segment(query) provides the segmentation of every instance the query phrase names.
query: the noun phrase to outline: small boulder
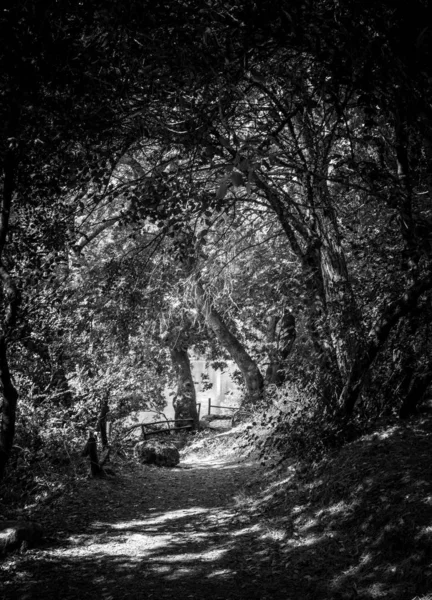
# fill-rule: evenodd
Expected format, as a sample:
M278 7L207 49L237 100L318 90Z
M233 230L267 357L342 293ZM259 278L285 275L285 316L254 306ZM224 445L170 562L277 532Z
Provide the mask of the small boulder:
M134 454L137 459L144 464L153 464L157 466L174 467L180 462L180 456L179 451L175 445L170 443L164 443L154 440L150 440L148 441L140 442L135 445Z
M0 521L0 554L4 554L9 551L21 548L25 548L34 546L43 538L43 530L41 525L35 522L17 521Z

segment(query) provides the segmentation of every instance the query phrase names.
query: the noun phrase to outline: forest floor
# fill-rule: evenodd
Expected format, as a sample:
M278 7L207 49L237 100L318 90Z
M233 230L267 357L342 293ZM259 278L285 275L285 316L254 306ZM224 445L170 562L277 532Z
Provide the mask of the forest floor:
M4 600L57 599L159 599L342 600L382 598L393 600L432 600L432 419L419 418L408 424L387 422L316 465L286 464L277 472L269 473L255 461L241 458L220 438L203 439L185 454L180 468L168 469L132 464L114 465L117 474L113 478L80 481L59 496L23 515L41 522L47 532L42 546L6 556L0 564L0 584Z

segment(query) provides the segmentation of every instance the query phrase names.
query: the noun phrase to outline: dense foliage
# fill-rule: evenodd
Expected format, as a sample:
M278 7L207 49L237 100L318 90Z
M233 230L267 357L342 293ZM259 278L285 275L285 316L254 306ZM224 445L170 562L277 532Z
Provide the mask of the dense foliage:
M1 55L1 165L0 272L1 286L0 379L1 384L0 477L10 456L44 453L53 457L71 453L88 430L96 428L102 404L108 400L112 421L120 421L136 409L163 410L165 385L175 388L176 420L190 418L198 425L190 361L191 351L218 366L234 359L247 406L297 400L296 412L280 410L272 425L273 441L283 456L304 446L321 448L348 440L369 418L396 413L409 418L427 394L432 378L430 325L432 276L432 190L431 34L428 1L396 9L386 4L308 0L294 5L289 2L178 2L62 3L15 2L3 11L0 22L3 44Z

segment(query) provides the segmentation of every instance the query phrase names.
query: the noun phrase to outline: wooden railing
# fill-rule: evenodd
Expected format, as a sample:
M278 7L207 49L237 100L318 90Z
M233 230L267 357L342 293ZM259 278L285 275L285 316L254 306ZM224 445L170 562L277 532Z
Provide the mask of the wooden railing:
M235 411L239 410L238 409L238 407L232 407L216 405L212 405L211 402L211 398L209 398L208 401L208 415L212 414L211 413L211 408L217 408L230 410ZM224 415L220 415L221 418L231 418L230 416Z
M178 427L179 426L171 427L169 423L175 423L175 420L166 420L154 422L146 423L139 423L132 426L126 431L124 437L125 437L131 432L135 429L141 428L144 439L151 435L168 434L172 432L176 432L182 430L188 429L192 429L194 420L192 418L188 419L179 419L183 422L188 421L191 423L190 424ZM166 423L167 427L159 429L152 430L152 426Z

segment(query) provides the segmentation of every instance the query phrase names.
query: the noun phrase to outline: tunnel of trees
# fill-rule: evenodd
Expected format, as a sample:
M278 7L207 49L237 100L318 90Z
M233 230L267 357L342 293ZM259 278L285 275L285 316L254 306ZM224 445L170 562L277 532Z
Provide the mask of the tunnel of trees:
M35 2L11 2L0 18L1 60L0 371L0 479L24 447L31 455L60 453L65 435L72 445L80 440L108 406L113 421L137 409L163 410L165 385L175 388L179 419L189 416L198 424L189 360L193 353L216 365L233 360L244 385L244 403L260 404L292 388L311 401L322 418L348 424L394 413L405 419L415 413L432 384L431 294L432 282L432 34L428 3L416 0L406 5L318 0L268 2L175 0L171 2Z

